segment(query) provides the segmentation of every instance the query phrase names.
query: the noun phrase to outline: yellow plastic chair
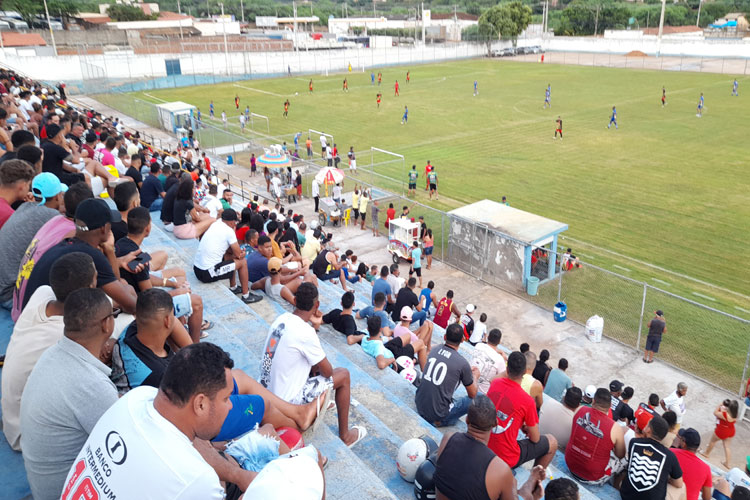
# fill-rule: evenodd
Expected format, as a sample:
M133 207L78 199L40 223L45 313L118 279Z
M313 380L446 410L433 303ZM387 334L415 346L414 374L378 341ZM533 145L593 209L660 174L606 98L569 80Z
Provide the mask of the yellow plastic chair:
M343 222L347 228L350 221L351 212L351 208L347 208L349 209L346 209L344 217L343 218Z

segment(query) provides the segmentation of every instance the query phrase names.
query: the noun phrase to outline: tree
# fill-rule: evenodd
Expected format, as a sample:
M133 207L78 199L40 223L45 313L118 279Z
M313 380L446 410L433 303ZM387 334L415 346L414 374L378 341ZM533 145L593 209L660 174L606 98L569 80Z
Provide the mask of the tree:
M3 10L10 10L18 12L21 17L31 26L35 16L41 13L43 9L42 1L32 0L7 0L2 3Z
M71 0L48 0L48 9L51 16L59 16L65 24L69 24L71 18L78 14L80 12L78 4Z
M479 21L480 33L491 33L502 38L512 40L514 45L518 36L524 31L531 21L531 8L517 0L515 1L494 6L481 15ZM488 47L491 42L488 39Z
M112 4L107 10L107 14L112 20L118 22L151 20L157 19L158 15L148 15L144 13L142 9L134 6L123 4Z

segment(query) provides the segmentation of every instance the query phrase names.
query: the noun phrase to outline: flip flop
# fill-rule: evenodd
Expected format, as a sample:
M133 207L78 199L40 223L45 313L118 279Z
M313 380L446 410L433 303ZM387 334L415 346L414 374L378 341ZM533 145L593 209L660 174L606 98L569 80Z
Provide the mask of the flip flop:
M328 457L324 457L324 461L322 465L322 469L325 470L329 464L330 461Z
M314 434L316 433L323 420L325 414L330 408L333 388L332 387L325 392L325 396L322 405L316 405L316 418L311 427L311 433ZM320 396L315 400L320 403Z
M205 320L204 320L201 326L201 331L205 331L211 329L214 325L211 321Z
M358 434L358 436L356 440L347 447L351 448L358 443L367 436L368 433L366 428L363 426L353 426L352 428L357 430Z

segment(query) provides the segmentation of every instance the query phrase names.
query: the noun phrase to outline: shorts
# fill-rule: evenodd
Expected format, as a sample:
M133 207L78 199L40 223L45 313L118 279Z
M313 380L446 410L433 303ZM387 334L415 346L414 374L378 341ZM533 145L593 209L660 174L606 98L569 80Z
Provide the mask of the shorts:
M353 170L356 170L357 168L356 160L350 160L349 164L349 168Z
M357 209L353 209L353 215L355 222L359 217L359 210Z
M384 347L388 349L393 355L395 359L397 359L402 356L406 356L412 359L415 353L414 348L410 343L404 346L400 337L395 337L389 341L384 344Z
M62 172L56 175L62 183L71 186L78 182L85 182L85 178L84 175L79 173Z
M416 189L416 183L409 183L408 185L408 189Z
M305 383L299 394L289 402L296 405L307 404L314 401L327 390L333 387L333 379L318 375L308 379Z
M433 254L433 246L429 246L431 247L424 247L424 252L425 256L429 256Z
M222 280L229 279L236 269L236 263L232 260L226 260L206 270L201 269L194 266L194 273L199 280L204 283L209 283Z
M409 273L410 277L412 274L416 274L419 277L421 277L421 267L422 266L410 269Z
M229 399L232 403L232 408L227 415L219 433L212 441L226 441L240 436L252 430L261 424L265 410L265 404L262 396L239 394L236 381L234 381L234 387Z
M437 185L432 183L430 183L429 188L433 191L437 190Z
M712 498L718 500L730 500L730 497L727 496L721 492L716 489L714 489L712 493Z
M658 353L659 347L661 341L661 337L653 336L647 336L645 350L655 352L653 353Z
M545 435L541 435L538 442L534 443L527 439L517 441L520 451L519 459L513 468L515 468L525 463L538 458L548 453L549 451L549 443L548 439Z
M175 224L173 232L175 236L179 239L195 239L197 234L195 226L192 222L184 224L176 225Z

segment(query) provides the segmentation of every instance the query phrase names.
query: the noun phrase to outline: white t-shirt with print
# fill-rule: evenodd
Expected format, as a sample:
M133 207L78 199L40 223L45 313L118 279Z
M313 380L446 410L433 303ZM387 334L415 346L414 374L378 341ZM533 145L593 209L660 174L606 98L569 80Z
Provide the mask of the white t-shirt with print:
M186 435L154 409L153 402L158 390L148 386L141 386L131 390L102 415L74 462L65 482L61 500L77 500L81 498L130 498L144 500L214 500L224 500L224 490L215 471L200 455Z
M199 243L198 249L195 256L194 263L195 267L203 270L207 270L223 261L224 255L231 244L237 243L237 239L234 230L221 220L217 220L207 229Z
M209 215L214 218L217 218L218 212L223 210L223 206L218 198L210 194L205 196L201 204L203 207L209 210Z
M474 353L470 365L479 369L480 375L478 382L477 380L479 390L486 394L492 380L506 369L506 364L504 359L500 353L493 347L488 344L481 343L475 346Z

